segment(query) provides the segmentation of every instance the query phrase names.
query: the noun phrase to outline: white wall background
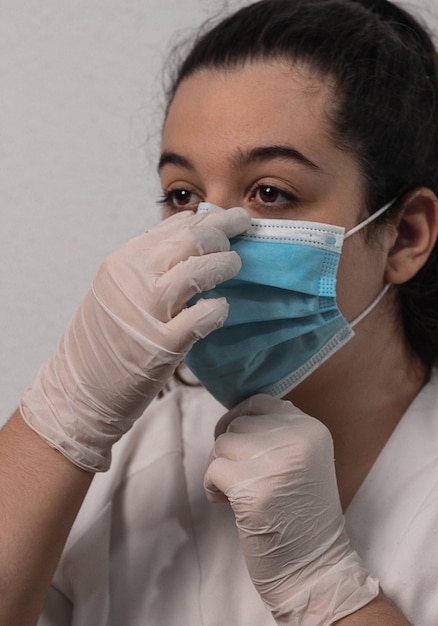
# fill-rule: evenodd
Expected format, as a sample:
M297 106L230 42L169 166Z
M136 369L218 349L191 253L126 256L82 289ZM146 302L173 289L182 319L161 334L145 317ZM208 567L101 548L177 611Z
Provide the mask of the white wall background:
M50 0L0 0L0 255L0 425L16 405L23 389L31 383L39 366L49 356L66 323L89 286L99 264L106 254L160 219L156 202L159 194L155 172L162 115L162 66L177 35L189 35L197 25L207 18L245 4L248 0ZM438 32L438 7L433 0L416 0L409 5L417 8Z

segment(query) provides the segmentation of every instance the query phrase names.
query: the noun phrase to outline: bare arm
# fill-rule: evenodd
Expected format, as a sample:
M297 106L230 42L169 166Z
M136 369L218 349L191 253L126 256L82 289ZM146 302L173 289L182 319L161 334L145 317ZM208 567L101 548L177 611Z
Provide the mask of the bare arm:
M383 626L410 626L410 622L404 617L396 606L386 597L381 593L374 600L358 611L342 619L335 622L335 626Z
M29 626L37 622L52 577L70 529L94 475L75 466L60 453L50 447L26 425L18 410L0 432L0 624L11 626Z

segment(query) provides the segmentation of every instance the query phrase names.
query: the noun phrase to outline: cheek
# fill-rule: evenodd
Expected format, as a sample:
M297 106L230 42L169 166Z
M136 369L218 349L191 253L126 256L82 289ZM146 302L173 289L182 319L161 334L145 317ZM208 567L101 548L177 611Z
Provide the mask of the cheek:
M336 290L338 306L345 318L350 322L367 308L384 287L385 279L386 256L383 250L374 246L370 247L358 234L345 241L338 269Z

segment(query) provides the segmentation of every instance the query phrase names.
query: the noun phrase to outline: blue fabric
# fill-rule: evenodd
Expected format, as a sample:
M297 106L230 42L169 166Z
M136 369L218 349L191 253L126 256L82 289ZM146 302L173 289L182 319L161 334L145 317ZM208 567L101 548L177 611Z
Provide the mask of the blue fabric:
M231 249L238 253L242 261L242 268L236 277L192 299L226 297L230 305L229 315L223 326L195 344L185 359L187 365L211 394L228 408L256 393L264 392L276 396L284 395L353 336L353 331L338 309L336 301L336 277L344 235L344 228L312 222L255 219L246 233L231 240ZM208 206L200 210L210 210Z

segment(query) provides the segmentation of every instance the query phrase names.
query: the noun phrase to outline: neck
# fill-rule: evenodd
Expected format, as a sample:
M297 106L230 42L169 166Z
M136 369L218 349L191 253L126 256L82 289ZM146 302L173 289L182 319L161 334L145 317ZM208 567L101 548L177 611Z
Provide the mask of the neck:
M428 379L429 371L404 343L400 341L401 334L397 328L382 329L373 335L367 332L368 320L365 320L356 336L286 397L306 413L320 419L330 430L334 441L338 486L344 510L352 499L406 410Z

